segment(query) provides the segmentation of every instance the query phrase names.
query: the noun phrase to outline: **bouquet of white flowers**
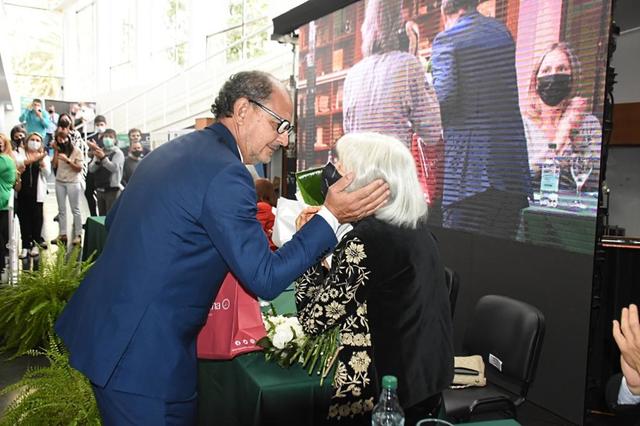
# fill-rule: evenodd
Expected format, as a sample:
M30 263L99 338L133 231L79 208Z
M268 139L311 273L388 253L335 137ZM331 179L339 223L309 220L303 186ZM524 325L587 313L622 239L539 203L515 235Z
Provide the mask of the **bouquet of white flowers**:
M258 341L258 345L264 348L265 360L277 362L281 367L287 368L297 362L307 369L309 376L315 372L321 376L321 384L330 371L339 351L339 329L335 327L318 336L309 336L305 334L296 316L278 315L272 305L271 312L263 314L267 335Z

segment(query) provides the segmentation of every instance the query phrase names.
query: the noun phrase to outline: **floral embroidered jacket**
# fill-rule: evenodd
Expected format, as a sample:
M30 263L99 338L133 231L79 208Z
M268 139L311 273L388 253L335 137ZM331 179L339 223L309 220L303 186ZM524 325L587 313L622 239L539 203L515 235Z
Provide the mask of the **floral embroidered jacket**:
M423 223L415 229L397 227L373 218L368 218L355 225L354 229L345 235L334 251L330 271L319 264L312 267L296 281L296 300L299 320L306 333L316 335L336 326L340 327L341 343L333 383L334 390L328 413L328 419L366 424L378 397L381 376L391 373L399 378L399 398L405 409L419 403L447 387L453 377L453 349L450 310L444 277L444 270L434 238Z

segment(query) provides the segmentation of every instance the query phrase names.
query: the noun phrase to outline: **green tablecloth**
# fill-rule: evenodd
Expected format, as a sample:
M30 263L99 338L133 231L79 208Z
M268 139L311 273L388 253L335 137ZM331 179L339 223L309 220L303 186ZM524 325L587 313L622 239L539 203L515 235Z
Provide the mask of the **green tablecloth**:
M97 258L101 252L107 237L106 229L104 224L105 220L105 216L97 216L93 217L87 217L82 257L85 261L95 250Z
M523 216L525 240L537 245L557 247L583 254L593 254L595 246L596 216L590 211L568 211L560 209L536 206L523 209Z

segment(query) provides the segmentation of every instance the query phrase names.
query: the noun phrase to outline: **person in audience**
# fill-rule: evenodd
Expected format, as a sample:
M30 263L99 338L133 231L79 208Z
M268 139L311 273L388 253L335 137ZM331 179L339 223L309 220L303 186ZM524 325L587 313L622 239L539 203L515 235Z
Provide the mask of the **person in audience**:
M87 176L88 166L90 159L88 155L89 148L87 142L82 137L81 133L75 129L73 117L66 113L62 113L59 118L57 130L64 139L68 138L73 146L79 150L82 155L83 161L82 178L81 182L84 191L86 176Z
M53 166L56 171L56 180L55 184L56 198L58 205L58 215L59 233L57 239L51 243L59 243L66 244L68 240L67 217L67 213L66 200L69 199L69 203L73 217L73 225L72 244L77 245L81 244L82 222L80 207L80 202L82 194L82 175L84 160L83 155L81 150L73 145L71 139L66 132L61 129L55 134Z
M51 144L54 140L55 132L57 128L57 124L59 120L59 115L55 111L55 106L52 104L48 106L47 111L49 114L50 121L46 131L45 145L45 149L48 150L51 148Z
M44 149L42 136L37 133L32 133L27 136L24 149L19 147L16 157L17 168L21 175L20 180L21 184L17 199L17 214L19 218L22 242L22 250L19 256L22 260L29 255L34 257L39 255L39 247L45 243L42 236L43 218L43 204L46 196L47 186L47 178L51 171L51 161Z
M142 131L137 128L133 128L129 130L128 135L129 145L130 147L133 143L140 142L143 148L143 155L145 156L149 154L150 152L149 148L146 146L142 139ZM126 155L129 153L127 152L124 154Z
M86 198L89 210L91 216L98 216L97 201L97 195L93 172L88 167L88 169L85 181L85 198ZM87 140L87 144L91 143L96 145L102 149L102 136L107 127L106 117L98 114L94 119L94 133L88 136ZM87 153L87 159L90 163L93 159L93 150L89 150ZM99 214L105 215L104 211Z
M254 294L265 299L273 299L319 257L333 248L337 240L331 231L339 223L360 219L374 212L387 198L387 188L381 180L350 194L342 190L354 177L347 176L331 188L323 209L288 243L272 254L256 215L256 196L254 182L243 163L268 162L279 147L287 145L293 108L289 91L274 77L261 71L245 71L232 76L223 84L212 108L216 122L204 129L187 134L156 149L142 162L105 221L108 237L102 253L57 320L56 331L70 352L70 363L91 381L104 424L196 424L197 388L196 336L205 322L212 303L225 276L231 271Z
M601 140L601 124L594 115L587 113L588 102L586 98L579 96L580 78L580 63L576 55L566 42L555 43L541 56L533 70L528 89L529 105L523 117L528 149L529 163L533 181L534 189L539 189L542 163L551 155L549 144L556 144L553 154L561 163L560 185L574 190L575 185L571 175L569 162L572 152L578 149L591 149L593 158L599 158L599 144ZM597 191L598 183L597 173L585 184L593 191Z
M122 189L121 184L124 161L124 156L117 145L117 133L112 129L106 129L102 135L101 141L102 147L92 142L88 142L93 153L93 158L89 166L89 172L93 174L93 181L97 194L97 207L101 215L107 215L118 197Z
M34 99L29 107L23 111L19 118L20 122L25 124L27 133L38 133L44 141L47 131L51 123L49 115L46 111L43 110L41 99Z
M519 227L521 210L527 206L530 189L526 140L519 105L514 41L507 27L499 20L481 15L476 9L477 0L442 0L441 13L445 29L435 37L432 48L432 69L433 81L440 106L444 136L443 227L513 239Z
M620 405L640 405L640 322L637 305L632 304L627 307L623 308L620 321L616 320L613 321L613 337L621 353L620 360L621 369L623 374L620 383L617 402Z
M256 216L262 227L269 241L270 248L273 251L277 250L277 245L276 247L272 240L273 228L275 221L275 215L273 211L276 205L277 200L275 194L273 184L267 179L259 178L255 180L257 200L257 212Z
M138 139L138 141L132 142L129 147L129 151L125 160L124 161L122 180L122 184L125 188L140 162L144 157L143 152L143 148L141 143Z
M10 133L12 147L14 152L17 152L18 148L23 148L23 143L27 133L23 125L20 124L13 127Z
M4 134L0 133L0 274L4 274L6 265L5 260L8 254L8 249L7 245L9 241L9 202L12 196L12 191L16 183L17 177L17 170L10 139L5 136Z
M453 345L451 315L443 265L435 239L426 223L427 207L416 173L416 167L409 150L401 141L384 135L369 133L345 134L337 143L337 178L347 173L354 173L357 177L346 190L351 191L361 188L376 179L382 179L388 183L391 191L389 202L373 215L353 223L353 229L344 236L335 249L328 270L320 261L295 281L296 303L300 322L306 334L317 335L338 326L341 341L333 383L333 391L327 419L341 423L370 424L371 411L380 394L379 381L385 374L398 377L398 395L406 416L406 424L413 426L417 420L438 412L442 391L449 386L453 377ZM297 226L303 225L316 209L309 208L298 217ZM429 342L422 346L415 342Z

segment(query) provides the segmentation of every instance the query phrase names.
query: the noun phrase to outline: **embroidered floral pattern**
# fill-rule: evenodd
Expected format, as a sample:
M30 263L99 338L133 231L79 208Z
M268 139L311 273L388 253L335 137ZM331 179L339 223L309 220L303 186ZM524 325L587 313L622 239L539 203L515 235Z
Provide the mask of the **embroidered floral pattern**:
M371 388L372 348L367 314L366 293L366 284L369 279L370 272L366 265L367 257L364 243L356 236L347 235L335 250L331 270L327 271L319 264L311 268L296 281L296 302L298 309L298 316L305 332L311 334L319 334L338 324L340 328L341 349L339 353L333 383L334 392L328 412L328 419L359 416L372 411L374 403L373 392Z
M347 262L358 265L366 256L364 249L364 244L357 244L350 242L347 246L345 250L345 254Z

